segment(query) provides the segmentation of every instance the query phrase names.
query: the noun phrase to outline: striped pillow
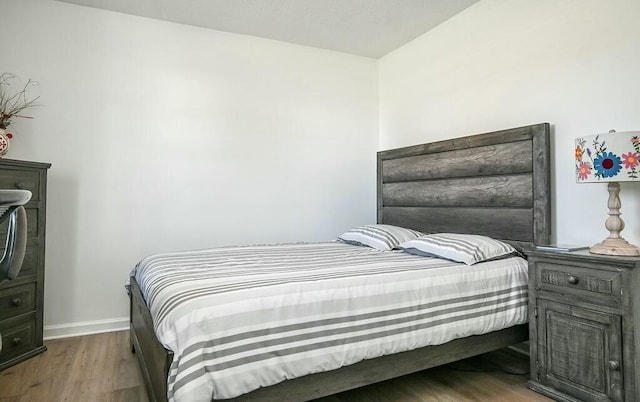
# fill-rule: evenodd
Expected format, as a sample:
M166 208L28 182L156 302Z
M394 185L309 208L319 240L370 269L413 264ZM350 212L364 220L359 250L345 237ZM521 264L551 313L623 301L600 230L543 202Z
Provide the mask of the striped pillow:
M515 253L516 251L511 245L485 236L478 235L443 233L426 235L402 243L398 247L410 253L415 254L431 255L471 265L480 262Z
M339 239L351 244L368 246L380 250L391 250L407 240L414 239L423 235L423 233L413 230L391 225L377 224L373 225L366 225L355 228L346 232L339 236Z

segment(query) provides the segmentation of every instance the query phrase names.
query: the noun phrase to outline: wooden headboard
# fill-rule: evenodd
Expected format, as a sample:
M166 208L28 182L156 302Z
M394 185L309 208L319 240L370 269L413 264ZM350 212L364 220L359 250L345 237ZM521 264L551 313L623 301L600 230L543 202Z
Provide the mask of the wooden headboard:
M523 244L549 244L551 223L550 204L550 128L548 122L523 127L378 152L377 159L378 178L377 184L378 222L412 228L426 233L447 232L479 234Z

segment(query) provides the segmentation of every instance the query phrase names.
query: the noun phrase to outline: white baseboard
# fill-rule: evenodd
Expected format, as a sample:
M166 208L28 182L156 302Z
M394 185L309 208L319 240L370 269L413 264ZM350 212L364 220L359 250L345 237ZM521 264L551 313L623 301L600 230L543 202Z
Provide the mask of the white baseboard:
M46 340L71 337L118 331L129 329L129 317L124 318L79 322L75 323L44 326L44 339Z

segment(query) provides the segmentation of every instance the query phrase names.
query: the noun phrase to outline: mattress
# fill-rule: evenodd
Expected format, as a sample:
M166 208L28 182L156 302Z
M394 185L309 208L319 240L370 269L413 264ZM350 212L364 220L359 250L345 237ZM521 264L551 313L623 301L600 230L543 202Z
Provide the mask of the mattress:
M316 372L332 370L364 360L430 345L442 344L454 339L498 330L527 322L527 265L525 259L514 257L469 266L441 259L413 255L398 251L383 251L337 242L229 247L149 256L141 261L133 272L151 312L157 339L175 354L168 379L168 398L172 401L205 401L232 398L259 388Z

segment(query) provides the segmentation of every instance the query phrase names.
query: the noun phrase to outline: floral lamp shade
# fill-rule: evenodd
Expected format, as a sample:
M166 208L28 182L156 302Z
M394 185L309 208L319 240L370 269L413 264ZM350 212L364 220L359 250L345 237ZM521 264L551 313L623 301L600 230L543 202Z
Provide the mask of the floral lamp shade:
M612 129L609 133L577 138L575 144L575 165L576 179L578 183L589 183L608 182L609 197L608 201L609 215L605 223L605 227L609 232L609 236L603 241L590 247L590 252L597 254L634 256L640 256L640 248L627 242L619 233L626 227L620 216L621 203L619 198L620 186L618 182L640 181L640 131L624 132L616 132Z
M613 132L576 138L575 148L576 178L578 183L609 182L634 181L640 181L640 130L630 132Z

